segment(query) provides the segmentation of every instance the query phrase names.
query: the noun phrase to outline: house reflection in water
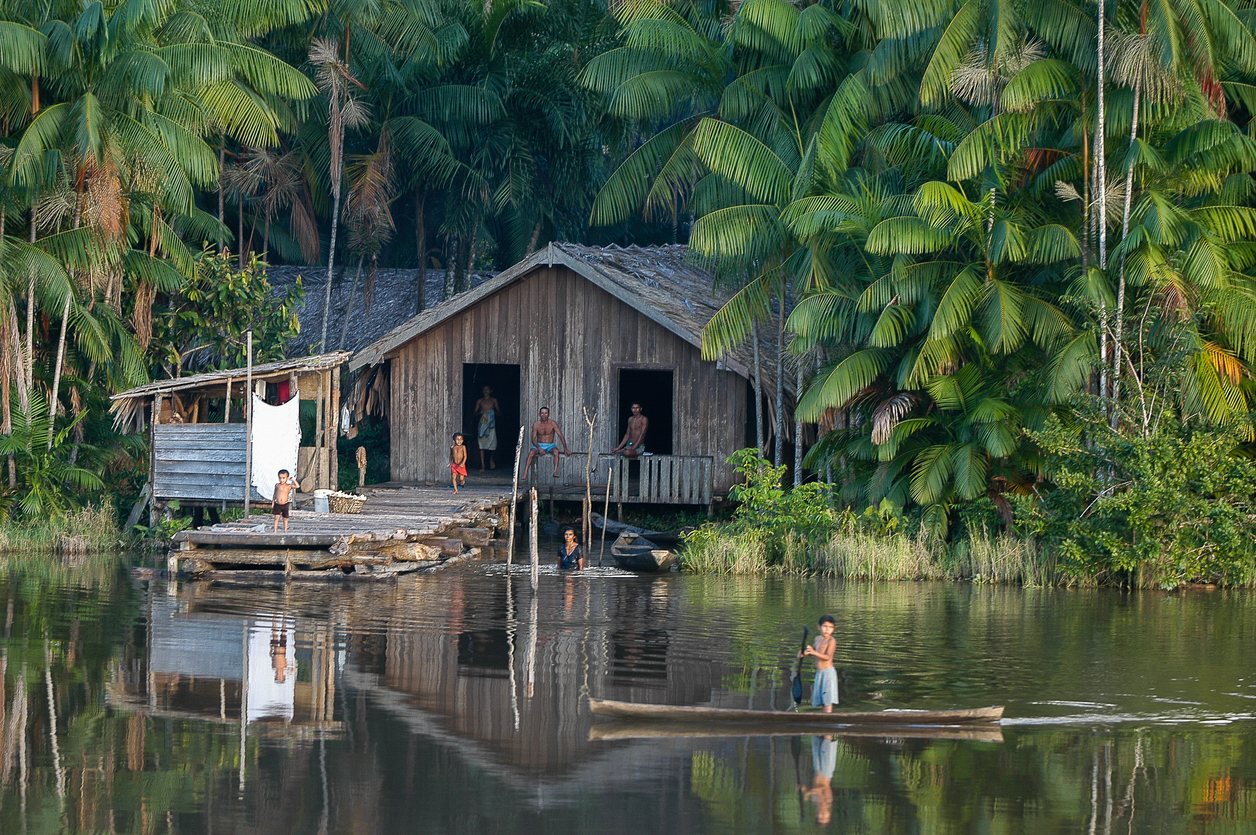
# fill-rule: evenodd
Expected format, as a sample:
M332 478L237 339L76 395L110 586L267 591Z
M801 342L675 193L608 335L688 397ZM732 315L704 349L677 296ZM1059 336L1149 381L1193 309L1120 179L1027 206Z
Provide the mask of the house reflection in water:
M544 578L536 597L526 582L495 575L450 572L371 588L236 589L186 584L177 598L149 592L149 644L143 663L117 672L110 698L113 705L152 715L238 724L243 714L246 734L311 739L344 731L345 720L396 723L408 728L409 746L426 739L514 784L563 786L569 776L611 753L605 743L590 742L587 696L676 704L708 703L724 667L707 659L679 653L668 635L674 617L674 578Z
M148 642L142 659L116 671L106 697L111 706L161 718L183 718L239 725L244 717L245 732L301 736L340 731L341 724L334 715L336 685L335 654L328 620L288 614L270 594L252 595L255 611L233 605L244 601L231 596L223 598L196 593L182 598L150 593L147 602Z

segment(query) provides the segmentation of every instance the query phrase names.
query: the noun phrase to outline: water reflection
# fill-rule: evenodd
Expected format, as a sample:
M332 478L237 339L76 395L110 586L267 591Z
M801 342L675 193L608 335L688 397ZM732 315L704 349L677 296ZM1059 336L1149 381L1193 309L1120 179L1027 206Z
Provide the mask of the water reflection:
M641 578L608 571L577 577L544 574L534 596L525 573L511 576L498 566L377 586L255 588L150 584L12 574L0 586L8 610L0 657L0 831L313 833L472 832L971 832L1242 832L1256 827L1256 752L1249 715L1256 692L1256 602L1248 595L1117 595L906 584L860 585L686 577ZM746 731L593 722L585 698L770 709L788 704L786 667L796 649L797 627L824 611L838 612L843 686L853 708L1006 705L1013 720L1002 732L746 736Z

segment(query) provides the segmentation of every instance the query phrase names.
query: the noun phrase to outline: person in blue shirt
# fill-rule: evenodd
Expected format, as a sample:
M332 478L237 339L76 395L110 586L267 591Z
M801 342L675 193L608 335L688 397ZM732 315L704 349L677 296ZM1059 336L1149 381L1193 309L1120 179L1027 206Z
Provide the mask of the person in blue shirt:
M563 540L558 549L558 563L560 570L584 570L584 554L581 546L577 540L575 528L568 527L563 530Z

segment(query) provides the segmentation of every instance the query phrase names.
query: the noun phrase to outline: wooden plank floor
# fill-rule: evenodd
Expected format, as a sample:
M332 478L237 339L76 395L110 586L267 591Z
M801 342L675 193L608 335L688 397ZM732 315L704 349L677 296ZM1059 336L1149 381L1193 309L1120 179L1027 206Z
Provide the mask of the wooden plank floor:
M365 541L432 535L462 525L475 525L487 514L495 514L510 503L510 485L495 482L470 484L456 494L447 486L391 483L368 487L361 493L367 497L360 513L354 514L313 512L313 496L301 496L301 509L291 511L287 533L272 533L273 516L253 513L247 524L237 523L215 530L203 529L178 533L174 541L187 546L322 547L346 538ZM247 526L263 525L263 532L250 531Z

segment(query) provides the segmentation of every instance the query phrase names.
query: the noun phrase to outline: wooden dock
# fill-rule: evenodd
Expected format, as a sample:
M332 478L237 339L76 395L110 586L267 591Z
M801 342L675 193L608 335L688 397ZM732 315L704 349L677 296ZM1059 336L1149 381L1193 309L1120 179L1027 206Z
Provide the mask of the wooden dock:
M299 510L292 510L288 532L271 533L273 517L254 514L248 520L179 532L174 538L167 562L171 576L178 574L228 582L271 582L349 579L387 580L405 573L438 567L452 559L476 557L499 540L504 548L509 519L510 485L498 477L474 479L455 496L448 485L392 484L371 486L361 493L367 497L360 513L314 513L312 497L305 497Z

